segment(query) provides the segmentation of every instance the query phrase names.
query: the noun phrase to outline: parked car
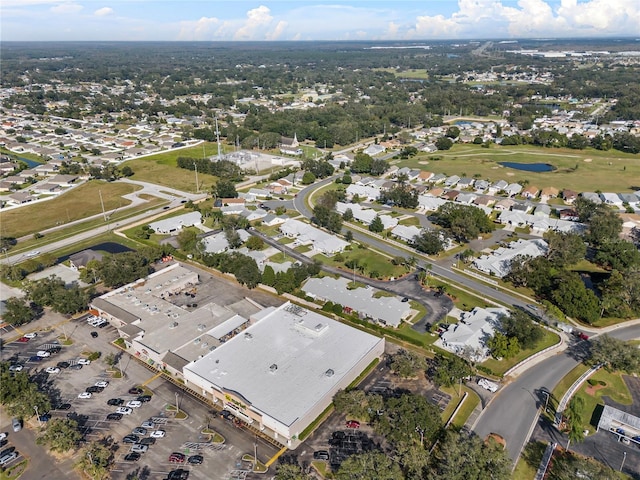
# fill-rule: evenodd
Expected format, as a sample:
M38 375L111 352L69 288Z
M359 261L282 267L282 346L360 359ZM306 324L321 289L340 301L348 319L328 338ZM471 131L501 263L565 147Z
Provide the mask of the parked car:
M128 415L132 413L132 409L127 407L118 407L115 413L123 414L124 415Z
M232 421L235 417L230 411L226 410L222 410L220 413L220 417L226 420Z
M83 367L83 365L81 364L74 364L69 367L70 370L81 370Z
M346 422L346 428L349 428L356 429L360 428L360 422L354 420L350 420Z
M136 398L137 401L144 403L148 402L152 399L151 395L141 395Z
M107 415L106 419L112 421L118 421L122 419L123 415L120 413L111 413Z
M166 433L164 430L155 430L150 433L150 437L153 438L161 438L165 437Z
M81 358L76 362L80 365L90 365L91 361L89 359Z
M143 393L143 388L139 387L131 387L133 388L129 389L128 393L132 395L139 395Z
M120 406L124 404L124 400L120 398L112 398L107 401L107 404L113 406Z
M51 356L51 353L48 351L44 350L40 350L35 354L39 357L46 358Z
M19 455L18 451L14 451L9 453L8 453L1 457L0 458L0 465L3 466L16 459Z
M94 384L94 385L101 388L106 388L109 384L109 382L107 381L99 381Z
M65 361L60 361L62 362L58 362L57 365L58 368L65 369L70 367L70 363Z
M30 340L31 339L24 336L18 339L17 342L22 343L26 343L30 341Z
M155 427L155 423L150 419L147 420L143 422L142 422L141 426L144 428L149 428L153 429Z
M95 393L101 393L103 390L103 388L95 386L89 386L91 387L87 387L85 391L92 394Z
M169 458L169 462L174 463L184 463L186 459L185 455L181 453L177 452L174 452L170 454Z
M23 370L24 366L20 364L13 364L9 366L9 371L15 372L19 372Z
M61 352L61 347L59 346L55 346L47 349L46 351L51 354L56 354Z
M321 450L319 451L315 451L313 455L313 458L319 460L329 460L329 452L325 450Z
M150 446L155 444L156 443L156 439L154 438L148 437L146 438L142 438L139 443L142 445Z
M92 393L90 392L85 391L85 392L80 393L78 396L79 399L89 399L92 397Z
M146 453L149 447L147 445L137 444L133 444L131 448L131 452L142 453Z
M98 333L99 332L94 331L93 330L90 334L92 338L97 338L99 336Z
M28 360L30 362L39 362L43 360L45 358L40 356L34 355L35 356L31 356Z
M122 443L128 443L133 444L137 443L140 439L138 435L132 434L130 434L123 437Z
M31 332L33 333L28 333L24 335L25 338L32 339L37 337L39 335L35 332Z
M136 400L132 400L128 402L127 402L126 406L132 408L137 408L141 407L142 403L142 402Z
M141 454L137 452L131 452L124 456L124 461L137 461L141 458Z
M189 457L188 456L187 462L190 464L195 465L199 465L203 463L204 457L201 455L193 455Z
M38 420L41 422L48 422L51 418L52 417L50 413L46 412L48 413L43 414L38 417Z
M56 374L60 372L60 368L56 367L47 367L45 370L46 373L52 374Z
M12 427L14 432L17 432L21 430L22 428L22 422L21 420L17 418L13 418L12 421Z
M71 404L69 403L64 403L59 405L55 408L58 410L68 410L71 408Z
M167 478L167 480L187 480L189 477L190 472L187 470L181 469L177 469L170 472Z
M137 427L133 429L132 434L140 435L144 435L143 436L147 434L147 429L142 427Z
M0 434L0 441L1 441L5 440L8 436L8 432L3 432L1 433Z

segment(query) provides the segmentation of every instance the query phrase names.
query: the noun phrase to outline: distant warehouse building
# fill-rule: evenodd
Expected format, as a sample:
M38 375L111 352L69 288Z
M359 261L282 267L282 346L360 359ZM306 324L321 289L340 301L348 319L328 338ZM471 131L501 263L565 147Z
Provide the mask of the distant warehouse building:
M385 344L384 340L292 304L287 303L279 307L265 309L256 323L203 357L186 365L183 370L186 385L232 413L258 430L290 448L295 448L299 443L299 436L331 403L336 392L345 388L359 376L371 362L382 356Z

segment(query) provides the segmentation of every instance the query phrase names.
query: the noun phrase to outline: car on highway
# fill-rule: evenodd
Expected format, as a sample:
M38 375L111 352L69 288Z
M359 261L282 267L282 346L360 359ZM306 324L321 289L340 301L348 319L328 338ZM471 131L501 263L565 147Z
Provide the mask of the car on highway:
M124 456L124 461L128 461L132 462L137 461L141 458L141 454L137 452L130 452Z
M142 402L135 400L130 400L132 401L127 402L126 406L130 408L137 408L141 407L142 403Z
M107 381L98 381L93 385L102 388L106 388L109 384L109 382Z
M60 372L60 368L56 367L47 367L45 370L46 373L52 374L56 374Z
M124 400L120 398L112 398L107 401L107 404L113 406L120 406L124 404Z
M77 398L82 399L89 399L92 397L92 393L90 392L85 391L85 392L80 393Z
M125 415L129 415L132 413L132 409L127 407L118 407L115 413L117 413Z
M155 430L150 433L150 437L153 438L161 438L165 437L166 433L164 430Z
M169 459L168 459L170 463L184 463L186 459L185 455L179 452L174 452L170 454Z
M201 455L193 455L189 457L188 456L187 463L194 465L199 465L203 463L204 459L205 458Z

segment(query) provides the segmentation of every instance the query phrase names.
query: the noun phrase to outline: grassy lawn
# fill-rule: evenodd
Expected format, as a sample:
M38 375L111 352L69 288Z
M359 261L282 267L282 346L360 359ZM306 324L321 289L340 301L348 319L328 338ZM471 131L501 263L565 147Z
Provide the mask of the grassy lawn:
M527 180L530 184L540 188L551 186L561 189L568 188L578 191L632 192L633 180L640 177L640 164L637 160L637 155L627 154L617 151L600 151L588 149L582 151L563 148L541 148L529 146L501 146L493 145L488 149L473 145L455 145L450 151L421 155L400 162L398 166L408 166L412 168L419 168L437 173L454 174L469 176L479 174L481 178L496 181L502 179L512 182ZM529 163L548 163L557 167L553 172L534 173L505 168L497 163L502 161ZM440 160L433 159L440 156Z
M552 393L552 397L556 401L552 401L554 410L557 406L557 404L564 394L577 379L590 368L581 363L572 370L557 384Z
M313 461L311 464L313 468L317 471L322 478L333 478L330 467L329 466L326 462L320 461Z
M6 470L0 472L0 480L15 480L19 478L23 474L26 469L28 465L28 461L29 460L25 459L14 465L9 466Z
M547 330L544 330L544 336L535 348L520 351L517 355L509 359L498 360L491 358L482 363L483 366L490 369L495 374L501 376L508 370L530 356L559 342L559 336L556 334Z
M462 428L476 407L480 402L479 396L471 389L463 385L461 389L461 396L457 396L459 391L458 387L444 387L440 389L451 396L451 400L441 415L444 422L448 421L452 414L459 404L465 391L468 394L463 405L457 413L451 424L455 428Z
M410 325L405 323L397 329L398 336L405 339L411 339L413 344L415 344L425 348L431 345L438 339L438 335L432 335L429 333L420 333L413 329Z
M128 206L131 202L121 196L132 193L140 189L137 185L115 182L107 182L94 180L74 188L54 199L50 200L43 204L34 204L0 213L0 225L2 225L2 235L18 238L50 228L60 224L82 219L102 212L100 197L101 192L105 210L109 210ZM28 217L29 221L25 221Z
M138 159L133 159L124 163L134 171L133 179L166 186L188 192L196 193L195 172L177 167L177 158L184 157L200 158L217 154L217 144L205 142L204 147L200 145L189 148L168 151ZM199 172L198 179L200 186L200 191L208 191L216 183L217 177Z
M525 447L522 456L519 458L512 476L513 480L534 480L535 476L543 455L546 448L546 444L542 442L530 442Z
M406 269L401 266L395 266L391 264L388 258L378 254L370 249L364 249L356 248L350 251L346 251L341 254L344 261L340 262L336 262L332 257L327 257L321 254L312 257L319 260L325 264L341 268L348 271L344 264L350 260L355 260L360 265L364 265L364 274L369 275L373 272L377 272L379 278L399 277L406 273ZM362 274L362 270L356 270L357 275Z
M452 300L457 308L464 310L471 310L477 306L482 307L491 307L495 305L486 302L472 294L465 292L445 283L434 279L430 276L428 284L425 282L427 286L433 289L437 289L439 287L443 287Z
M418 218L414 217L409 217L411 218L405 218L399 221L398 223L399 225L412 226L419 226L420 223Z

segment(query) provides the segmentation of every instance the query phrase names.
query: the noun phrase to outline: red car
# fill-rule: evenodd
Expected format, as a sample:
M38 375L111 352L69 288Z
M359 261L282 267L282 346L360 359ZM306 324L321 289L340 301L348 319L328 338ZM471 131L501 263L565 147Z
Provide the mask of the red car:
M184 463L186 458L184 454L177 452L173 452L169 457L169 462L174 463Z
M346 422L346 428L349 428L356 429L360 428L360 424L359 422L354 420L351 420Z
M20 338L16 341L18 342L25 343L30 341L30 338L26 337L25 338L24 336Z
M588 340L589 338L589 336L582 332L579 332L578 335L579 338L583 340Z

